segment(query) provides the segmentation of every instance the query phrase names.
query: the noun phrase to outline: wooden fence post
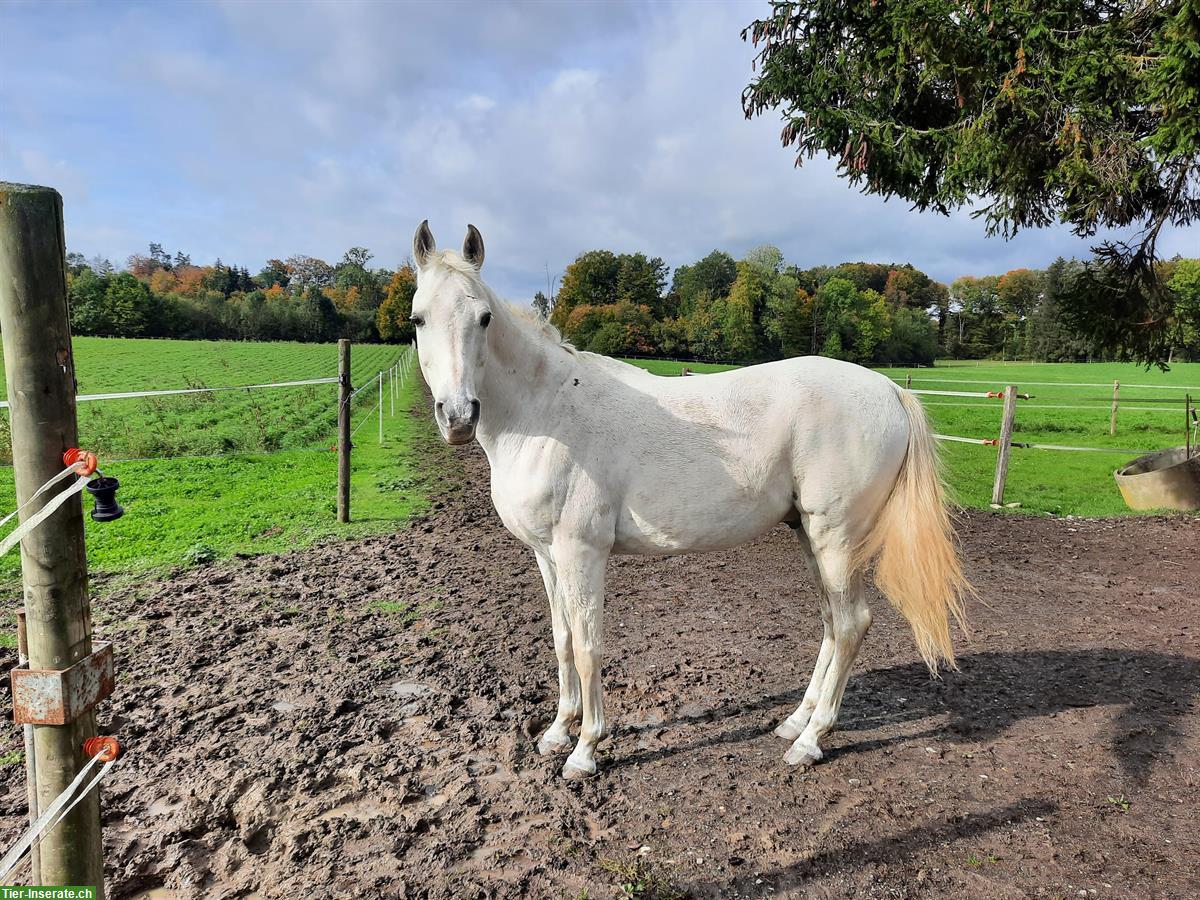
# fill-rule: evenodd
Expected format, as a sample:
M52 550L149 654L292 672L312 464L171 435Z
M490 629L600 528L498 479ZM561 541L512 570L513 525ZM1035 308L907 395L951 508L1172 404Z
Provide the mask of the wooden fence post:
M0 182L0 321L8 392L17 505L26 502L42 484L64 469L63 452L77 445L76 388L67 305L62 200L57 191L49 188ZM20 543L29 664L34 669L65 669L92 654L91 616L89 610L82 502L75 496ZM98 789L93 791L40 843L40 879L43 884L95 886L101 898L104 892ZM65 725L33 725L33 739L39 808L44 810L69 785L85 763L82 742L96 733L94 712L90 710ZM37 512L40 505L21 516L23 520Z
M351 342L347 339L340 339L338 343L339 363L339 396L338 419L338 487L337 514L338 522L345 523L350 522L350 503L351 443L350 433L351 415Z
M1117 422L1119 394L1119 381L1114 381L1110 423L1110 435L1117 435Z
M906 383L905 385L906 389L911 389L912 380L911 378L911 374L906 375Z
M1017 389L1015 385L1005 386L1004 397L1003 415L999 442L997 463L991 503L994 507L1002 505L1011 449L1011 442L1014 426Z

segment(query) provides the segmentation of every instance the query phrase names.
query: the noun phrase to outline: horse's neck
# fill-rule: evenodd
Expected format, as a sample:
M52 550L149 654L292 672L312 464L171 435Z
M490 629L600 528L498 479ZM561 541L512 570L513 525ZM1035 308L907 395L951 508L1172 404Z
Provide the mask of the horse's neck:
M562 385L575 365L575 357L535 330L535 326L523 322L511 310L506 309L494 316L489 335L489 357L479 389L483 406L478 432L479 439L491 461L511 443L510 438L545 432L546 427L554 418L553 405Z

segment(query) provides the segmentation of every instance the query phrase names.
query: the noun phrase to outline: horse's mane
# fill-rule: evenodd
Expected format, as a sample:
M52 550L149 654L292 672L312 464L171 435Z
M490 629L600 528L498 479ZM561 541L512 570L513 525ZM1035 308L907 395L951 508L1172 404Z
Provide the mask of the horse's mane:
M577 352L575 347L563 337L558 328L540 315L530 307L523 306L509 302L504 302L504 305L514 318L528 326L553 343L573 353Z
M426 262L427 267L440 265L467 278L478 293L492 302L494 306L502 306L516 322L527 330L535 332L537 336L573 354L577 352L573 345L564 339L558 328L535 312L532 308L501 300L480 277L479 269L453 250L435 250L430 253Z

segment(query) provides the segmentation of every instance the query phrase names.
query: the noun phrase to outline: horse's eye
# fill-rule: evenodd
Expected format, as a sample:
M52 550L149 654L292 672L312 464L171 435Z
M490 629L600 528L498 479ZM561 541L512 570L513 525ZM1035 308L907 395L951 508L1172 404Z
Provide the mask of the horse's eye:
M422 327L425 323L424 317L419 316L412 316L410 320L414 327Z
M489 312L485 312L482 316L480 322L481 327L486 328L488 327L492 319L492 314Z

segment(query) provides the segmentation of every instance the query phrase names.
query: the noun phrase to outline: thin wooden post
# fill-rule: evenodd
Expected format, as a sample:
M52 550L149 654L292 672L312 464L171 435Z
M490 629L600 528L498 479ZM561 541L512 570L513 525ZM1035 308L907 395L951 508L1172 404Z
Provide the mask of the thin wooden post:
M338 485L337 518L340 523L350 522L350 498L351 448L350 428L351 422L351 342L347 339L339 339L338 344L339 362L338 455Z
M997 463L991 503L995 506L1002 505L1011 449L1011 440L1014 426L1017 389L1015 385L1009 385L1005 387L1004 398L1003 415L999 442Z
M77 445L76 386L66 293L62 199L57 191L49 188L0 182L0 322L11 419L11 432L17 505L26 502L41 485L63 469L63 451ZM20 543L30 668L64 669L92 654L82 502L75 496ZM103 898L99 791L92 791L61 824L45 835L40 846L40 878L43 884L93 886ZM39 809L45 809L72 781L84 764L83 740L96 735L94 711L87 712L66 725L34 725L33 737ZM38 512L36 503L21 519Z
M911 389L912 380L911 377L911 373L906 376L906 383L905 385L906 389Z
M30 724L23 724L23 735L27 784L27 803L31 826L40 815L40 807L37 794L36 755L34 748L34 726ZM20 665L28 665L28 646L26 620L26 614L23 610L17 612L18 661ZM36 885L42 884L40 876L40 846L35 844L30 848L31 870L30 883Z
M1114 381L1110 423L1110 435L1117 435L1117 423L1119 399L1119 381Z
M384 418L383 395L383 371L379 371L378 376L378 428L379 444L382 445L384 440Z

